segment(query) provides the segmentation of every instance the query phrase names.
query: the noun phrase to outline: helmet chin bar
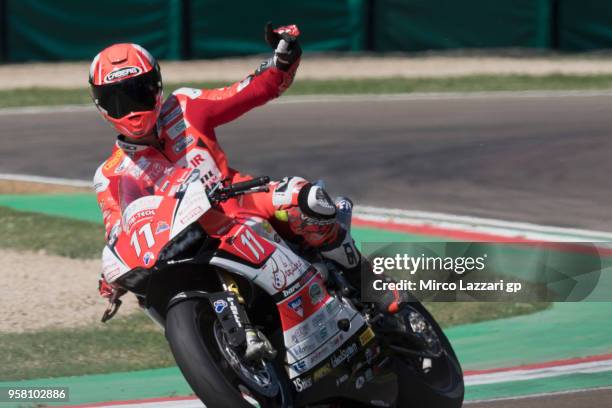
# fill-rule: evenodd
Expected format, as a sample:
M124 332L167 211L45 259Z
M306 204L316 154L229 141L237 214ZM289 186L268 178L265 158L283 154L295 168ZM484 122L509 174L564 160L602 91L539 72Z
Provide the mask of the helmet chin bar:
M159 109L141 112L133 112L121 118L117 119L112 118L108 115L104 115L106 120L114 127L116 131L123 135L132 139L140 139L149 136L155 127L159 113ZM129 120L137 115L141 116L141 119L136 126Z

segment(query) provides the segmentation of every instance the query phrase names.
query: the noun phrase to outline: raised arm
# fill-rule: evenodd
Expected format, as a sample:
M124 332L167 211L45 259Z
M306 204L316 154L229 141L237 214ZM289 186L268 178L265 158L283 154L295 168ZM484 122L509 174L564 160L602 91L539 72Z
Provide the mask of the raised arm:
M281 95L292 83L300 61L301 49L297 40L300 32L296 26L287 26L272 30L270 23L266 27L266 40L275 50L274 56L265 62L253 73L241 81L224 88L209 90L203 90L199 99L203 102L194 107L200 111L196 115L203 118L208 126L216 127L233 120L255 107L260 106Z

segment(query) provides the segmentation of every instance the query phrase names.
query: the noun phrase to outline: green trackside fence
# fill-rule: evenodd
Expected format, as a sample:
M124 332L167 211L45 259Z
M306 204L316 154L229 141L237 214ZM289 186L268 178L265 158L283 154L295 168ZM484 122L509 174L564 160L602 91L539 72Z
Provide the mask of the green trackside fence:
M114 42L137 42L162 59L212 58L262 53L269 51L262 40L264 23L269 20L278 24L297 23L303 31L302 42L306 51L340 51L401 52L462 48L500 48L513 47L581 51L612 48L612 1L607 0L293 0L109 0L95 2L79 0L0 0L0 62L83 60L91 59L97 51Z

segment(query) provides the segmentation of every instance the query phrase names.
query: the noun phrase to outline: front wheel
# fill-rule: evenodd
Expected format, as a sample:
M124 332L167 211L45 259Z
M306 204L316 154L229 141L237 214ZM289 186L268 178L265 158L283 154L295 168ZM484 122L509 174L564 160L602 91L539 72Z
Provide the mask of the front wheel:
M287 399L285 389L282 385L281 372L274 363L262 361L250 362L244 361L239 354L229 346L218 322L206 299L188 299L171 307L167 314L165 334L175 359L182 373L195 393L208 408L225 407L250 407L254 406L269 407L283 406Z

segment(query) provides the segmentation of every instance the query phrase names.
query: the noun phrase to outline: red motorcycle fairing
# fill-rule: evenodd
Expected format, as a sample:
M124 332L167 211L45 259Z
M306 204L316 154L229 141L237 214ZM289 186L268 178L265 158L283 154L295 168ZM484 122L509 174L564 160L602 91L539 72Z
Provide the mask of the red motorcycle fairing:
M344 345L358 342L358 338L368 327L363 318L351 305L329 295L322 276L314 267L290 250L284 241L276 239L277 234L265 221L255 217L244 220L246 226L263 241L276 248L259 267L250 262L221 250L209 261L212 264L250 279L271 295L276 302L280 316L286 350L287 371L296 388L306 390L319 379L312 376L312 372L330 365L329 360L334 357L334 353ZM350 324L348 330L344 331L339 328L337 322L345 318ZM345 361L357 356L352 353Z
M257 217L245 217L238 214L225 214L211 205L197 170L175 169L166 172L154 185L161 187L130 195L124 202L123 226L114 246L107 246L104 252L105 275L113 280L134 268L150 268L154 266L162 250L169 242L192 224L198 222L209 235L219 239L220 245L208 263L244 277L260 287L274 299L278 308L286 351L286 371L298 391L303 391L324 377L323 373L356 360L365 343L361 338L369 329L362 315L357 312L351 304L329 294L321 273L289 248L267 221ZM348 325L341 330L338 320L344 320Z
M153 184L159 188L143 189L129 173L121 177L121 204L123 208L121 224L121 228L114 242L106 246L103 255L103 273L107 280L111 283L124 274L135 268L149 268L153 267L161 251L171 240L206 213L211 207L202 184L190 182L199 178L199 171L172 167L167 167L161 171L162 176Z
M255 267L260 267L267 261L275 250L276 246L264 239L255 232L247 225L238 223L233 226L226 234L219 247L219 249L242 260L247 262Z

